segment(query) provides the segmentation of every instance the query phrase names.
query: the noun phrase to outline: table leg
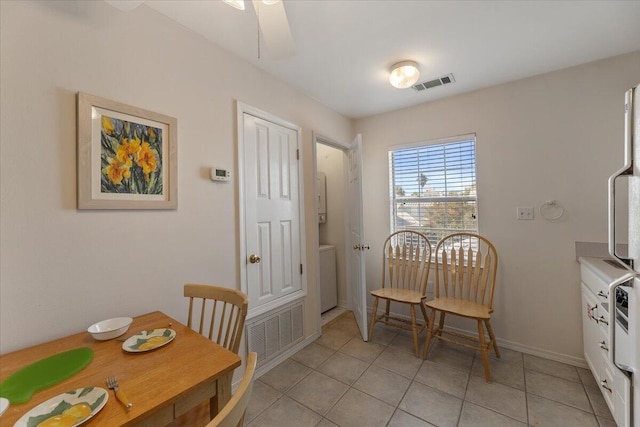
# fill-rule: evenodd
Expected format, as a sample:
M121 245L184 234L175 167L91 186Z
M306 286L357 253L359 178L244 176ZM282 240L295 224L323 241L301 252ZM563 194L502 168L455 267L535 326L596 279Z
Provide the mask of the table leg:
M215 417L231 398L232 394L232 385L233 371L230 371L217 379L217 386L216 395L210 399L210 416L212 420Z

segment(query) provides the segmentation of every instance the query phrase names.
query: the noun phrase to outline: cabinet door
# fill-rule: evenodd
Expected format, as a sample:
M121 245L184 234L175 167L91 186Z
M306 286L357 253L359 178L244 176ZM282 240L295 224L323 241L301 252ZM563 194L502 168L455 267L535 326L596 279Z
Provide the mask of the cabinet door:
M582 310L584 350L585 358L600 388L602 395L618 425L626 427L630 426L630 420L624 402L629 400L629 381L614 367L609 363L609 347L610 343L607 325L598 320L602 316L608 320L608 311L602 307L598 297L583 282L582 287Z
M600 379L598 373L602 368L599 355L600 350L599 346L600 330L598 319L601 312L605 312L599 307L599 303L593 293L583 282L582 287L582 310L583 332L583 342L585 358L598 382Z

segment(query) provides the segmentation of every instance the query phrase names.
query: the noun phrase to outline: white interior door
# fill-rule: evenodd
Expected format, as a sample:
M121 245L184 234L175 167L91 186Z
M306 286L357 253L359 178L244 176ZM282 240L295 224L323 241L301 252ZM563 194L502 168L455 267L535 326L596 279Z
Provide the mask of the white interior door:
M362 147L361 136L359 133L346 153L348 158L347 171L348 186L347 197L348 225L350 243L348 247L349 276L348 281L349 305L354 314L363 339L368 341L367 322L367 309L365 267L365 261L364 250L369 247L365 244L364 237L363 210L362 205Z
M269 121L244 113L243 117L242 180L243 185L244 237L243 245L245 261L246 292L249 298L250 313L257 314L271 309L298 297L302 292L302 250L299 203L300 193L298 182L298 136L296 131Z

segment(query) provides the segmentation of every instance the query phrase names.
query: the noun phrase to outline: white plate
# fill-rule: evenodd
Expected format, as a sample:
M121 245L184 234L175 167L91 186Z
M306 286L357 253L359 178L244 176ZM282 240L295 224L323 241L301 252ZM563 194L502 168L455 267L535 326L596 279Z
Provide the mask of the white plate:
M105 389L98 387L86 387L66 392L50 399L33 408L19 419L14 425L14 427L34 427L47 419L61 414L69 408L77 404L84 403L90 407L91 412L85 416L78 419L75 423L61 424L70 427L74 427L84 423L100 411L105 405L108 399L108 393Z
M170 329L153 329L155 330L142 331L135 335L128 338L122 345L123 350L134 353L154 350L171 342L175 338L176 334L174 330Z
M6 410L9 406L9 400L5 398L0 398L0 415L2 415Z

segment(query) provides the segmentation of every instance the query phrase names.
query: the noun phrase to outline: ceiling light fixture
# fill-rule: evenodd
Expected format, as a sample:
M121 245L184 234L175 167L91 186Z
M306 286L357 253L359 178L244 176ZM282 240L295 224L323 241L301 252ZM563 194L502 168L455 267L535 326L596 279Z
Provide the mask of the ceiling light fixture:
M417 67L417 63L413 61L404 61L395 64L391 67L390 72L389 81L391 85L397 88L402 89L410 87L418 81L420 73Z

